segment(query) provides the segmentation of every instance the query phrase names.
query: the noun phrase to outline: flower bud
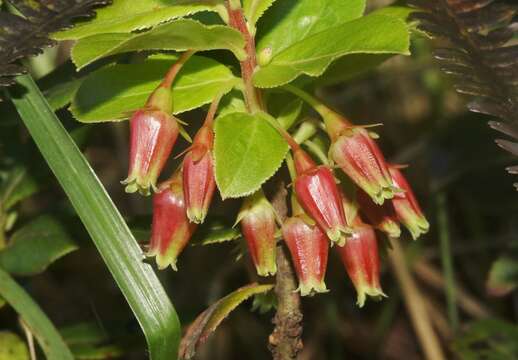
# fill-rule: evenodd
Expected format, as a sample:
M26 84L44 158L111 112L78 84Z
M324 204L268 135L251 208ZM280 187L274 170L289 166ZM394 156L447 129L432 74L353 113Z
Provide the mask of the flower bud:
M348 230L341 198L332 172L328 167L322 166L317 166L311 158L302 149L298 148L294 150L294 162L297 175L294 185L297 197L301 205L308 214L315 220L317 224L326 234L331 241L341 246L345 243Z
M174 117L169 114L171 109L170 90L159 87L150 97L145 107L136 111L130 120L130 142L129 171L128 176L122 183L126 185L125 192L132 193L137 191L144 195L150 195L150 188L155 189L157 180L171 152L179 132L179 128L177 122Z
M362 224L354 227L354 232L343 247L336 247L339 254L349 276L357 292L357 304L361 307L364 305L367 295L375 297L386 296L382 291L379 280L380 267L378 249L375 231L370 225Z
M179 170L171 179L161 184L157 192L153 197L153 218L152 222L150 246L148 256L156 256L156 261L159 269L163 269L170 265L176 272L177 268L176 263L178 257L189 241L197 226L196 224L190 222L186 215L186 211L182 186L182 175Z
M413 239L415 240L422 234L428 232L429 228L429 224L422 212L410 186L398 167L394 165L390 165L389 170L395 185L404 190L404 192L398 194L391 200L394 207L397 217L402 224L408 229L411 234Z
M365 215L371 225L383 232L390 238L399 238L401 231L393 205L389 202L386 202L381 206L374 203L372 200L363 190L359 189L356 194L357 201L360 205L361 212Z
M301 296L311 295L328 291L325 284L324 279L326 271L328 256L328 241L326 236L318 226L307 223L302 216L293 216L285 221L282 227L283 237L289 249L299 282L298 290L300 290Z
M187 215L190 221L198 224L203 223L208 211L215 189L215 183L212 151L213 145L213 134L212 127L208 125L204 125L198 132L195 137L191 147L185 156L183 162L183 185Z
M259 191L246 198L240 211L236 223L241 221L241 227L243 235L247 243L250 255L257 271L258 275L263 276L273 275L277 272L276 259L276 240L275 236L276 228L276 218L275 211L260 189Z

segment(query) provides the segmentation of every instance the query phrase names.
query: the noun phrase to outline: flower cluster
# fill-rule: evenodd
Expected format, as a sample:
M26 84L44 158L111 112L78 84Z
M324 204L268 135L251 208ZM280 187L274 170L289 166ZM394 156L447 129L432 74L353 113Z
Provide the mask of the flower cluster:
M358 305L363 306L367 295L375 297L384 296L380 283L380 265L376 230L392 239L401 235L400 224L407 228L414 240L427 231L429 226L408 183L401 172L401 166L388 164L375 141L376 136L365 127L357 126L308 95L303 96L320 114L331 142L329 149L329 163L336 164L353 186L347 191L336 179L333 167L318 164L283 128L276 126L290 146L292 154L286 157L292 178L292 216L282 221L261 189L245 199L237 218L258 276L271 276L277 272L276 259L277 239L282 237L290 253L297 276L301 295L309 295L328 291L324 282L330 246L335 248L358 294ZM160 270L169 266L176 270L178 257L199 225L205 220L216 189L213 153L213 122L220 98L212 102L203 125L197 132L191 145L183 154L182 163L170 178L157 186L157 179L170 155L180 129L180 121L171 115L172 107L171 79L161 84L151 95L143 108L136 111L130 121L130 167L128 177L124 182L127 191L148 194L153 190L153 220L148 256L155 256Z

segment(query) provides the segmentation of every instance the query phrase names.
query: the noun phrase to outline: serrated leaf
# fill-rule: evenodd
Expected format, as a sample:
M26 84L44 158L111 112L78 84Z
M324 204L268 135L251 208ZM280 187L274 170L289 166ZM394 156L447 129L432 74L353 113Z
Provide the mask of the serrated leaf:
M247 18L249 25L253 27L264 13L276 0L243 0L243 8L246 19Z
M259 55L267 48L273 58L284 50L297 43L313 35L325 30L347 22L360 17L364 13L366 0L284 0L276 2L269 10L268 15L262 22L258 34L257 51Z
M48 38L49 33L68 27L73 19L77 17L90 17L92 7L107 4L108 0L62 0L58 1L28 0L10 0L9 3L15 7L22 16L15 15L6 11L0 11L0 42L1 46L0 59L0 86L13 84L13 76L25 72L24 67L15 62L23 58L41 53L43 48L55 45L55 42Z
M106 67L90 74L81 85L71 105L70 109L77 120L88 123L93 122L114 121L127 119L133 111L143 106L148 96L158 85L168 69L178 57L166 55L152 56L142 63L126 65L119 64ZM177 77L173 86L173 102L175 114L190 110L211 102L216 95L230 91L238 80L227 67L211 59L199 56L193 56L183 67Z
M0 360L29 360L30 358L28 349L26 343L17 335L13 333L6 331L0 331Z
M395 17L383 15L373 14L326 30L315 34L293 45L272 58L271 62L257 70L254 76L254 84L259 87L273 87L285 84L304 74L311 76L320 76L333 61L345 55L362 53L373 54L409 54L409 31L405 22Z
M111 33L96 35L80 39L72 50L71 56L74 63L80 69L98 59L112 55L133 51L152 50L173 50L177 51L227 49L233 52L238 58L242 59L247 56L244 51L244 41L242 35L237 31L227 26L219 25L208 26L191 19L185 19L158 26L147 32L126 34L122 33Z
M491 295L498 296L505 296L518 287L518 260L509 256L503 256L493 262L486 285L487 290Z
M245 196L255 191L279 169L288 149L288 145L277 131L268 122L268 115L263 113L250 114L246 113L230 113L217 119L215 126L215 143L214 148L216 181L222 198L233 198Z
M0 186L0 206L3 211L6 211L16 204L20 201L30 196L39 190L40 185L33 177L29 175L27 169L22 166L17 166L8 173L7 177Z
M328 86L348 81L375 68L394 55L392 54L351 54L333 62L326 70L316 81L319 86Z
M82 78L80 79L75 79L65 82L59 83L45 91L44 94L49 104L54 111L56 111L64 107L71 102L80 86L83 80Z
M4 249L0 250L0 266L10 273L20 276L27 276L37 274L43 271L53 262L78 248L68 234L64 226L55 219L49 216L41 216L13 234L8 244Z
M253 295L264 293L272 289L274 285L259 285L255 283L241 288L219 300L204 311L196 319L189 327L181 342L180 346L179 355L180 359L191 359L195 354L198 347L203 344L225 318L241 303Z
M86 21L79 23L72 29L53 34L53 37L58 40L75 40L89 36L106 33L128 33L135 30L150 28L161 23L203 11L209 11L216 12L221 5L222 1L214 0L199 1L171 0L114 0L111 6L99 9L96 13L96 17L90 21Z

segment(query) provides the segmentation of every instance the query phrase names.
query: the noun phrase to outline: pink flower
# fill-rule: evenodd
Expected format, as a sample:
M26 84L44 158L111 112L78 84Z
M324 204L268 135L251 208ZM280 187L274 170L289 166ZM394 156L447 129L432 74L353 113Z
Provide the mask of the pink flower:
M399 221L409 230L414 240L418 238L422 234L428 232L429 228L429 224L422 212L410 186L398 167L394 165L390 165L389 170L393 181L396 186L404 190L404 192L398 194L392 199L392 203Z
M257 271L258 275L263 276L273 275L277 272L276 259L276 239L275 235L276 229L276 217L275 212L272 206L266 198L261 189L258 192L246 198L238 216L237 222L241 222L241 227L244 238L246 239L250 255Z
M211 125L203 125L195 136L192 146L185 156L183 163L183 186L187 211L187 215L190 221L198 224L203 223L206 216L215 191L214 167L212 154L213 142L213 133Z
M324 279L326 271L328 256L328 241L326 236L318 226L309 224L305 221L303 216L293 216L285 221L282 227L283 236L290 252L299 283L298 289L302 296L311 295L328 291L325 284Z
M169 90L164 88L159 87L150 97L145 107L136 111L130 120L130 144L129 167L128 177L122 183L126 185L125 192L132 193L137 191L144 195L150 195L150 187L155 191L157 180L169 156L176 141L179 131L179 127L174 117L170 115L171 109L171 95Z
M324 166L317 166L311 158L300 147L294 150L294 160L297 176L294 183L295 192L300 203L304 209L316 222L319 227L324 231L331 241L341 246L345 243L348 230L341 198L332 171L328 168Z
M349 238L344 246L336 248L340 256L348 274L356 289L357 293L357 304L361 307L364 305L367 295L375 297L385 296L381 288L379 278L380 266L377 241L374 229L371 226L364 224L354 226L354 232L351 238Z
M363 190L359 189L356 193L361 212L365 215L371 225L383 232L390 238L397 238L400 236L401 232L395 211L392 203L386 202L382 205L375 204L372 200Z
M182 176L181 171L177 171L171 179L161 184L157 192L153 197L153 216L150 245L148 256L156 256L156 261L159 269L163 269L170 265L176 272L177 268L176 263L178 257L189 241L197 226L196 224L190 222L186 215L186 211L182 187Z

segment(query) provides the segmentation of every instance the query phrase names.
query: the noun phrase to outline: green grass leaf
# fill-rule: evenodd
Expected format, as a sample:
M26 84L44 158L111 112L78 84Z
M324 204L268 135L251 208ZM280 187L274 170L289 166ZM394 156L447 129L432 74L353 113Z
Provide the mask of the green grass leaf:
M328 29L355 19L361 17L364 11L366 0L283 0L275 3L268 12L268 16L264 18L259 27L258 34L257 52L260 54L267 49L271 56L275 57L284 50L297 43L313 35Z
M24 75L16 78L21 88L11 88L11 97L18 112L52 171L55 175L90 235L102 257L144 331L152 360L168 360L176 358L180 332L180 324L176 313L162 286L150 265L143 262L144 255L125 222L88 163L55 115L43 96L30 76ZM1 293L0 295L11 303L16 300ZM0 287L5 283L1 280Z
M214 0L202 0L185 2L185 0L114 0L112 5L100 9L96 11L96 17L90 21L78 22L74 28L56 33L52 36L58 40L75 40L89 36L106 33L128 33L132 31L146 29L173 19L190 15L203 11L209 11L216 12L221 6L222 1Z
M267 119L269 115L262 113L252 114L236 112L217 118L215 126L215 143L214 147L216 182L223 198L233 198L245 196L254 192L279 169L288 149L288 145L277 131L270 124Z
M112 65L99 70L89 75L82 83L71 105L70 109L77 120L85 123L122 120L127 119L131 113L144 105L149 95L160 83L169 67L173 64L177 57L169 55L154 56L139 64L121 65ZM228 92L237 84L238 80L227 67L211 59L199 56L193 56L183 67L173 85L173 106L175 114L190 110L211 102L216 95Z
M190 326L182 341L180 348L180 359L191 359L195 354L197 347L205 342L209 336L213 333L222 321L241 303L254 295L264 293L272 289L274 285L260 285L255 283L243 287L222 298L208 308L196 318L196 319Z
M12 235L7 246L0 251L0 266L12 274L19 276L28 276L37 274L43 272L52 262L79 248L71 238L62 224L54 218L47 216L41 216L17 231Z
M0 267L0 296L8 302L21 317L33 334L41 347L45 355L48 360L73 360L74 358L71 352L54 326L26 291L11 278L9 274ZM5 348L0 345L0 354Z
M244 39L239 32L227 26L221 25L208 26L191 19L184 19L158 26L146 32L125 34L121 33L110 33L91 36L79 40L72 50L71 57L78 70L98 59L112 55L133 51L152 50L175 50L179 51L192 50L203 50L226 49L231 50L240 59L245 58L244 45Z
M311 76L320 76L334 60L349 54L403 54L408 55L410 42L408 27L404 21L396 17L376 14L372 14L356 20L330 28L299 41L272 58L271 62L260 68L254 75L254 84L259 87L274 87L283 85L303 74Z

